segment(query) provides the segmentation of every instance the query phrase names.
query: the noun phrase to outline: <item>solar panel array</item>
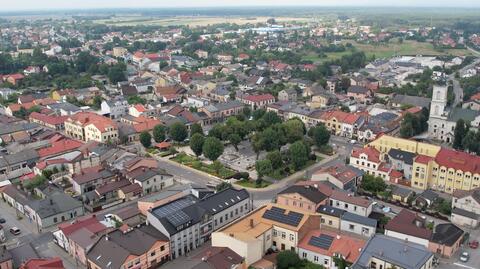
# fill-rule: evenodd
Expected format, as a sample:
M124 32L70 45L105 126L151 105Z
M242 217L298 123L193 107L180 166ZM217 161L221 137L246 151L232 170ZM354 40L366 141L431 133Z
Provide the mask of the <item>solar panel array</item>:
M182 211L177 211L179 212L174 212L174 213L167 216L166 217L169 222L174 226L177 227L186 223L190 221L191 219L187 214Z
M334 239L334 237L328 235L322 234L318 237L314 236L312 236L307 244L314 246L327 250L329 249Z
M266 219L272 220L275 221L285 224L290 225L295 227L298 226L304 215L300 213L294 212L288 212L288 214L285 214L285 209L274 207L270 209L265 211L265 212L262 217Z
M184 198L186 199L180 199L163 206L160 207L153 210L153 214L159 218L166 217L174 213L179 211L189 205L193 203L190 199Z

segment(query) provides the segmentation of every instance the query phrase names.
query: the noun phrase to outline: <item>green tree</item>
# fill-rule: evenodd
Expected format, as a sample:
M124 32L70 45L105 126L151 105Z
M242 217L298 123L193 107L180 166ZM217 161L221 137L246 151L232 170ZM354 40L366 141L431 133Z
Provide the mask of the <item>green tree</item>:
M156 142L158 143L164 141L166 138L166 128L164 125L160 124L159 124L155 126L153 130L153 137L155 141Z
M298 255L293 251L288 250L286 251L279 252L276 258L277 262L277 268L280 269L286 269L297 268L297 267L301 262L301 261Z
M364 190L370 192L374 194L385 191L387 187L386 183L384 181L381 177L377 177L367 174L366 173L363 177L360 187Z
M126 78L123 67L120 65L115 65L109 69L107 76L108 76L110 83L115 84L119 83L117 82L125 81L126 79Z
M200 124L196 123L195 123L191 125L190 130L190 136L192 136L197 133L201 134L202 136L203 134L203 130Z
M295 170L297 170L297 171L301 168L307 163L308 159L308 154L307 147L304 143L303 141L298 141L292 144L291 144L288 151L289 151L289 156L291 160Z
M187 138L188 134L188 132L187 128L184 123L178 122L176 122L172 124L169 129L169 137L178 142L182 142L183 141Z
M151 145L151 138L152 138L149 132L145 131L140 134L140 141L142 145L146 148L149 148Z
M215 187L215 189L218 193L219 192L223 190L231 188L233 186L229 183L227 182L223 182L219 184Z
M466 132L466 127L465 122L463 119L459 119L456 124L454 131L454 135L453 148L462 150L464 148L462 143Z
M236 133L233 133L229 135L228 139L231 144L235 147L236 151L238 151L238 146L242 140L240 136Z
M262 160L260 160L256 161L255 166L257 173L259 178L263 178L263 176L271 174L273 171L272 164L270 160L266 159Z
M306 131L305 126L302 121L297 118L296 118L286 121L288 122L283 123L283 127L285 132L286 138L289 143L293 143L294 142L302 139Z
M330 137L330 133L324 125L320 125L315 127L314 128L312 132L313 132L313 137L312 137L317 147L321 147L328 144Z
M217 160L223 153L224 147L222 143L218 138L212 137L207 137L204 142L202 149L204 156L213 161Z
M222 139L222 136L224 132L224 126L221 124L216 124L209 130L208 135L208 136L215 137L219 139Z
M201 155L202 154L203 146L205 140L204 136L198 133L195 133L192 137L191 135L190 141L189 143L190 147L197 157Z
M93 100L92 108L96 110L99 110L101 108L101 104L103 100L102 97L97 95L97 96L94 97Z
M280 151L276 150L274 151L268 152L266 159L270 160L270 161L272 165L273 169L278 169L282 167L283 163L282 155L281 155Z

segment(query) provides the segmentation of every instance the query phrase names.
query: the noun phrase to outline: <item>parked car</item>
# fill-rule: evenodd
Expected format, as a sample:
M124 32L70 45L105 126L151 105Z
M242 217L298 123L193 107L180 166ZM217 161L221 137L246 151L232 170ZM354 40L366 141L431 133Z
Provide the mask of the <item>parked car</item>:
M10 230L10 233L14 235L19 235L21 233L20 229L16 227L12 227Z
M0 224L2 224L6 223L6 220L4 218L0 218Z
M479 242L476 240L471 241L469 243L469 247L473 249L477 249L479 246Z
M469 253L467 252L462 252L460 256L460 261L464 262L468 262L468 261L470 257Z

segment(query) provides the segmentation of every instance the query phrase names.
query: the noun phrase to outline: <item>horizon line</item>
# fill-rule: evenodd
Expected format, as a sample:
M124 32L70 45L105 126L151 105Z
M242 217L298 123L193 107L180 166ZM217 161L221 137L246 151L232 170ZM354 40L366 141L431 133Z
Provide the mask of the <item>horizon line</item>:
M233 8L269 8L276 9L284 7L291 8L306 8L310 7L321 8L337 8L341 9L348 8L419 8L424 9L428 8L445 9L453 8L464 9L480 9L480 4L472 6L464 5L459 6L451 5L442 5L438 6L426 5L374 5L332 5L326 4L304 5L300 4L284 5L286 4L277 6L269 5L229 5L207 6L181 6L177 7L173 6L155 6L133 7L83 7L61 8L44 8L22 9L24 8L16 9L5 9L0 12L2 14L12 12L43 12L48 13L49 11L53 12L64 11L75 11L79 10L86 11L117 10L132 10L155 9L159 10L180 9L210 9Z

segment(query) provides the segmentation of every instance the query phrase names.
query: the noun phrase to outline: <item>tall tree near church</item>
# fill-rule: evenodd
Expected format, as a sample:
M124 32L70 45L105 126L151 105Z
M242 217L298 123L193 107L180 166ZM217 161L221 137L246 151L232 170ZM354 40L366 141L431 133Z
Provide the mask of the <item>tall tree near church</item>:
M463 140L466 134L466 128L465 123L463 119L459 119L456 124L454 131L454 135L453 148L463 150Z

